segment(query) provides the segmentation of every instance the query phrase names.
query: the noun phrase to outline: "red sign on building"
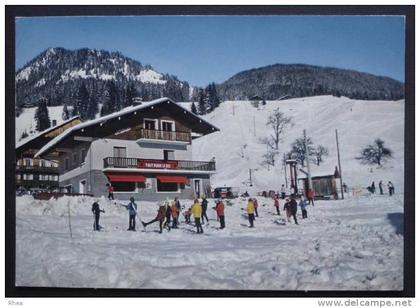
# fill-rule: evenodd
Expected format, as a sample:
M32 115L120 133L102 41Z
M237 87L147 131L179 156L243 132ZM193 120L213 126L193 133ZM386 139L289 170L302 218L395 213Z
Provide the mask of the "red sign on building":
M168 161L154 160L138 159L137 162L137 166L138 168L147 169L177 169L178 166L177 161Z

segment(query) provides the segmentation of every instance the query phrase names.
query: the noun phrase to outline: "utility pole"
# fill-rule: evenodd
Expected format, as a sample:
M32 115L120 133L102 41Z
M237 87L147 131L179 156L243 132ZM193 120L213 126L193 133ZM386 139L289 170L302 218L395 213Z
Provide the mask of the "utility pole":
M285 174L285 183L287 189L288 187L287 174L287 170L286 157L285 152L283 155L283 163Z
M256 127L255 118L255 114L253 117L254 134L254 138L256 135Z
M309 156L307 144L306 131L307 130L303 130L304 139L305 149L305 155L307 166L308 176L307 174L308 180L308 185L310 190L314 189L313 188L312 185L312 181L310 169Z
M340 178L340 186L342 199L344 199L344 194L342 178L342 172L340 156L339 146L338 135L338 131L337 129L335 130L336 136L337 153L338 159L339 172Z
M252 181L252 171L253 170L249 169L249 174L250 186L252 187L253 186Z

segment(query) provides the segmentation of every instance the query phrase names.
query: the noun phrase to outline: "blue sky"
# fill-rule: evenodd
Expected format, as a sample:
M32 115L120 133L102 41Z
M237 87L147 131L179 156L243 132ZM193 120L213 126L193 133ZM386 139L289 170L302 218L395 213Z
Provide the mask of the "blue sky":
M392 16L137 16L135 17L52 17L20 18L16 19L16 69L21 68L24 64L49 47L61 47L74 49L86 47L120 52L145 64L150 64L159 72L173 74L193 85L203 86L212 81L218 83L243 70L278 63L302 63L351 69L390 77L404 82L405 40L405 24L404 17Z

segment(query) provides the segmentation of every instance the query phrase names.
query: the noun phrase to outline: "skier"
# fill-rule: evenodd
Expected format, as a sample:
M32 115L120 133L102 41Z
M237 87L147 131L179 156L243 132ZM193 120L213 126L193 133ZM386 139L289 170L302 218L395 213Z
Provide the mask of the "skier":
M169 202L170 201L166 200L165 205L165 213L166 219L164 223L164 227L168 228L168 230L170 230L171 214L172 216L171 206L170 208Z
M293 216L295 223L296 224L298 224L296 215L297 213L297 205L298 207L296 200L295 201L295 196L292 196L290 200L290 211L292 216Z
M220 229L224 229L225 227L225 222L224 209L224 205L221 199L217 200L216 206L212 208L217 211L216 212L220 222Z
M371 187L371 193L374 194L375 194L375 190L376 190L375 186L375 182L373 181L370 187Z
M109 183L106 184L108 193L108 199L111 200L111 199L114 200L114 193L113 195L114 190L113 186Z
M159 222L159 226L160 230L159 233L162 233L163 226L166 214L166 209L165 204L161 205L160 204L158 211L157 216L152 220L146 223L142 221L142 224L144 228L148 225L153 223L155 222Z
M302 219L308 218L307 217L307 209L306 211L307 204L305 199L303 195L300 196L299 206L301 209L302 215Z
M395 192L394 186L390 180L388 183L389 196L392 196Z
M248 201L248 203L246 209L247 212L250 225L249 228L253 228L254 226L253 221L254 223L255 218L254 213L255 209L254 204L252 199L250 198Z
M208 204L208 202L204 196L201 203L202 209L202 215L201 213L202 224L204 224L204 219L205 217L208 224L208 220L209 221L206 213Z
M129 204L125 206L128 210L129 212L129 228L126 230L131 231L136 231L135 226L135 220L137 212L137 205L134 200L134 197L130 197L130 202Z
M189 208L185 211L184 211L183 215L185 219L185 222L189 224L190 223L191 213L192 215L191 207Z
M290 199L288 198L286 198L286 202L285 202L283 210L286 211L286 216L289 223L290 221L291 212L290 205Z
M379 186L380 194L383 195L383 190L382 181L383 180L379 181L378 188Z
M253 199L253 200L255 211L255 217L259 217L258 212L258 202L256 198Z
M92 205L92 211L94 215L95 220L94 221L94 231L100 231L99 218L100 220L100 212L105 213L105 211L99 208L98 200L96 200Z
M280 190L282 200L283 199L285 199L286 195L286 189L284 185L285 184L283 184Z
M279 206L280 208L279 200L275 197L273 197L274 203L275 209L276 207L277 215L281 215L280 214Z
M173 201L171 207L171 214L173 219L172 224L172 228L176 229L178 224L179 209L178 209L176 201Z
M195 199L192 207L191 210L194 217L195 223L197 229L197 233L203 233L203 229L201 225L202 206L200 204L198 200L199 199Z
M311 204L311 202L314 207L314 198L315 194L313 190L311 189L309 189L307 193L308 204Z

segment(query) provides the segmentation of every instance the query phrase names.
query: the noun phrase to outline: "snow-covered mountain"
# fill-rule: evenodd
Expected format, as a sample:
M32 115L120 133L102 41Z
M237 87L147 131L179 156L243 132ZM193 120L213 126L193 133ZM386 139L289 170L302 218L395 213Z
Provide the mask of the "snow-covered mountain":
M66 103L71 106L74 102L74 98L81 83L85 83L90 93L94 94L100 103L103 99L107 81L114 81L122 96L127 83L133 83L139 96L145 100L149 100L164 96L171 97L177 101L184 101L189 99L191 90L188 82L178 80L175 76L157 72L153 67L124 56L118 52L110 52L102 50L88 49L69 50L62 48L49 48L33 59L18 71L16 75L16 103L18 108L25 105L35 105L43 98L49 98L49 105L62 105Z
M256 108L248 101L229 101L222 104L211 113L203 116L221 131L194 140L193 155L195 160L209 160L215 156L217 172L212 178L212 186L229 186L240 187L242 191L254 192L271 189L276 190L284 183L284 168L281 161L283 154L289 152L293 141L303 136L303 128L316 145L324 145L329 151L329 155L319 167L312 164L311 173L316 174L333 174L337 161L335 130L338 128L343 179L349 187L366 188L373 180L377 184L380 179L385 183L392 181L398 191L402 193L404 182L404 101L368 101L354 100L345 97L319 96L315 97L300 98L277 101L267 101L267 105ZM264 155L267 151L267 146L261 143L260 139L268 136L271 132L266 123L269 116L277 106L284 114L291 117L294 125L286 131L280 144L275 166L269 169L261 164ZM393 152L393 157L381 167L363 165L355 158L359 156L362 147L372 143L377 138L381 138ZM249 187L249 172L251 168L253 187Z

